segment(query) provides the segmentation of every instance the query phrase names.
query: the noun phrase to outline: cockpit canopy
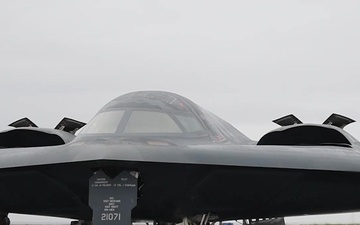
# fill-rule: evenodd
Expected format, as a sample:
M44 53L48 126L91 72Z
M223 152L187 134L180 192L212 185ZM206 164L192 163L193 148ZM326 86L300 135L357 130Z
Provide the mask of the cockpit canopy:
M228 123L183 97L172 93L156 91L143 91L126 94L115 99L103 107L99 112L88 124L79 135L81 136L88 135L110 135L127 137L132 136L147 136L168 137L191 138L201 138L210 142L239 143L250 143L251 140L234 128Z
M141 110L120 110L100 112L83 131L82 134L87 133L110 133L133 134L154 134L156 133L161 134L163 133L168 134L191 133L199 135L205 135L206 133L204 128L197 119L190 114L172 114L157 111ZM119 126L124 117L127 117L125 126Z

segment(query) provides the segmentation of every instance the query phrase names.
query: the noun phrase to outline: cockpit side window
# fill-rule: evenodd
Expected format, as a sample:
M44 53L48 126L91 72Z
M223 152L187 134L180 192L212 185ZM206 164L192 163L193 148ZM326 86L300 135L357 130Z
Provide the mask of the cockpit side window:
M82 134L86 134L107 133L115 133L118 128L118 126L124 114L124 110L120 110L116 111L109 111L100 113L91 121L85 126L81 133Z
M130 117L124 130L124 134L129 134L152 133L182 133L182 131L176 123L168 114L160 112L148 111L133 111Z
M252 141L251 140L233 127L230 124L219 118L210 112L200 107L198 107L199 112L200 116L207 127L212 134L213 135L213 139L218 142L226 142L245 143L249 143Z

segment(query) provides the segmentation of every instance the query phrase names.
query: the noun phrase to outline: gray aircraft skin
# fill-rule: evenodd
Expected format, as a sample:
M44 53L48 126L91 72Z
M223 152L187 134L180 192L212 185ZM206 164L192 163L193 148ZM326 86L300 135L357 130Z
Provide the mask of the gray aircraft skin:
M99 169L106 171L110 174L116 174L124 170L140 172L137 206L132 211L132 220L150 220L166 222L180 222L183 218L212 213L214 221L274 217L356 211L360 209L360 161L359 142L338 126L323 124L297 124L284 126L267 134L257 142L251 140L228 123L183 97L172 93L156 91L143 91L130 93L116 98L103 107L89 123L73 139L59 131L53 132L42 128L22 127L0 133L0 211L6 213L17 213L63 217L85 220L92 220L92 211L88 204L89 192L89 178ZM65 141L61 144L48 142L51 135L56 135ZM47 144L31 143L36 139Z

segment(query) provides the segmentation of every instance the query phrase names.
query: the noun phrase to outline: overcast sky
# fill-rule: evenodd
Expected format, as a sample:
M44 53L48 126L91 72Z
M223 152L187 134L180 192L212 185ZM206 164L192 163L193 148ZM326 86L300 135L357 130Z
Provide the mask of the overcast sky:
M238 1L194 1L146 0L72 1L67 0L57 1L38 0L34 1L12 1L0 0L0 98L1 106L0 129L7 129L7 124L26 116L42 127L54 127L64 116L88 122L100 107L112 99L127 92L141 90L164 90L181 94L233 124L237 129L256 141L265 133L277 127L270 121L292 112L305 122L323 122L333 111L360 121L360 84L360 1L306 1ZM346 130L360 139L360 122L348 126Z

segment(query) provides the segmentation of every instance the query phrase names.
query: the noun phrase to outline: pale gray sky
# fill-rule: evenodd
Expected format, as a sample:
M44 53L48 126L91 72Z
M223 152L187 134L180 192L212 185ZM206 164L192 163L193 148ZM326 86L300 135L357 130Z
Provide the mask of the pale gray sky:
M0 101L2 105L2 115L0 119L0 128L7 129L6 125L26 115L40 126L53 127L65 116L87 122L108 101L124 93L139 90L166 90L183 95L228 121L251 138L257 140L265 133L277 127L270 121L292 112L305 122L323 122L333 111L360 120L360 108L357 104L360 98L360 13L360 1L314 1L241 1L237 0L213 1L170 1L120 0L98 1L83 0L75 1L64 0L60 1L33 0L13 1L0 0ZM345 129L360 139L360 123L354 123Z

